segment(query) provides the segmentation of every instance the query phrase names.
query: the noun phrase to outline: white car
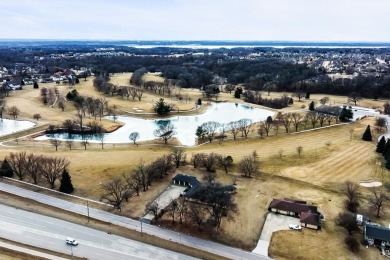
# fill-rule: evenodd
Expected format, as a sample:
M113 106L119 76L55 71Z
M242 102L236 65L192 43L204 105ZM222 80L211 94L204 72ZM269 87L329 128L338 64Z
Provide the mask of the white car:
M289 226L290 229L295 230L300 230L303 228L299 225L291 224Z
M67 239L66 237L66 243L73 246L77 246L78 245L78 241L72 238L68 237Z

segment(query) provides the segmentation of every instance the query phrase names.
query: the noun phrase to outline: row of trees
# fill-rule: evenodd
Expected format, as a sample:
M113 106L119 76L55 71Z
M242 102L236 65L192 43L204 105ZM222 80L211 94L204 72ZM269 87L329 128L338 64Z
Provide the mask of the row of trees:
M14 175L20 180L27 180L37 184L44 180L50 187L54 190L56 181L64 174L69 175L70 174L66 170L70 163L67 159L63 158L55 157L49 157L41 155L29 154L25 152L19 152L15 153L11 152L5 159L3 165L6 161L6 165L10 166L5 168L7 173L8 174L4 176L10 176L11 170Z
M93 81L93 85L96 90L105 94L113 96L116 95L122 97L120 98L125 98L130 99L130 97L134 100L137 98L140 102L142 99L144 91L140 88L131 87L127 86L121 86L115 85L109 82L108 83L109 79L108 77L97 76Z
M186 155L182 149L178 148L173 148L170 153L159 158L148 164L142 161L130 171L109 181L102 184L102 200L104 200L111 204L119 210L121 210L123 203L129 201L130 197L135 193L135 195L139 196L141 190L146 192L155 180L162 179L162 178L172 172L181 165L185 163Z

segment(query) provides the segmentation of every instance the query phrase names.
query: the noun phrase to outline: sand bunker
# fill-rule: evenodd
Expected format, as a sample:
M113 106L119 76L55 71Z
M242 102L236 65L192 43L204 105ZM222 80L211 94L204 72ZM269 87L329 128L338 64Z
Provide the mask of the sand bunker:
M377 187L382 186L382 183L378 181L373 181L369 182L360 182L359 184L364 187Z

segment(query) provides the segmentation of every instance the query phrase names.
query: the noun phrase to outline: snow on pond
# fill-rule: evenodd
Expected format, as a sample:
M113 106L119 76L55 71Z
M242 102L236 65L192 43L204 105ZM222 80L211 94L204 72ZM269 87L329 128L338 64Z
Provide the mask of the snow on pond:
M24 130L31 128L36 125L32 122L28 121L23 121L4 119L0 119L0 136L2 136L10 134Z
M246 118L250 119L254 122L258 122L261 120L265 120L268 116L272 116L274 112L268 110L256 108L244 104L226 103L213 103L209 109L205 113L194 116L175 116L165 119L142 119L131 117L125 117L119 116L116 120L124 123L125 125L113 132L104 135L104 143L130 143L129 134L133 132L140 132L140 137L138 141L146 141L156 139L156 138L153 134L154 130L158 128L159 125L167 123L169 121L174 125L177 133L175 137L180 141L182 145L188 146L192 146L196 144L196 136L195 134L197 126L209 121L215 121L224 124ZM38 140L46 140L50 138L58 138L66 141L69 137L69 134L59 134L57 135L48 135L35 138ZM72 140L81 140L81 136L72 135ZM100 142L101 138L97 136L90 141ZM171 114L176 115L173 111Z

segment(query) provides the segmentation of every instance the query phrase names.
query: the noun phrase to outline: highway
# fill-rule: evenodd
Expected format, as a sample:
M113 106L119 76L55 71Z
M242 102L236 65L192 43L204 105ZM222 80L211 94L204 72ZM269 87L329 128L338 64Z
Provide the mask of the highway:
M236 248L227 246L221 244L172 231L155 226L143 223L142 228L143 232L148 234L157 236L163 239L168 240L218 255L232 259L259 260L269 259L268 256L261 255ZM34 200L44 204L50 205L64 210L73 212L82 215L87 216L87 206L70 202L60 199L10 185L0 181L0 190L9 193ZM96 219L141 232L141 225L139 221L124 217L100 210L89 207L89 217Z
M191 257L136 241L110 234L80 225L22 210L0 204L0 231L1 237L11 240L30 245L79 257L101 260L104 259L114 259L116 260L125 259L196 259ZM66 236L74 238L79 242L79 246L70 246L65 243Z

